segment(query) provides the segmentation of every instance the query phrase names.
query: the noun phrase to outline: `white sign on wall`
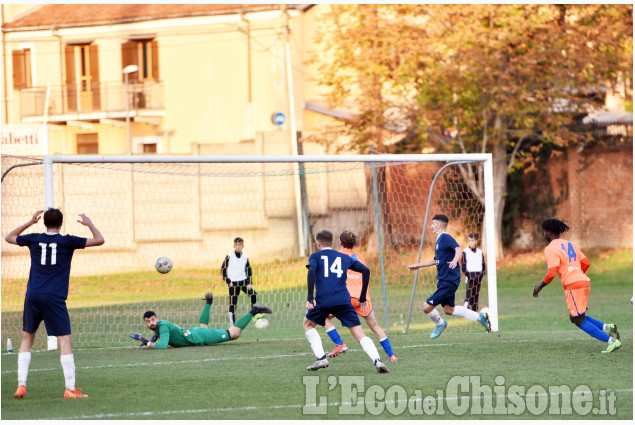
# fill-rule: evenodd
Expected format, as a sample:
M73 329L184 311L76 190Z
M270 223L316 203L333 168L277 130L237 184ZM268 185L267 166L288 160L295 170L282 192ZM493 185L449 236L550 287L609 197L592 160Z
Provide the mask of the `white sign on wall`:
M34 125L13 124L9 125L2 125L1 130L1 150L3 154L18 155L44 155L48 154L48 134L46 126L42 125Z

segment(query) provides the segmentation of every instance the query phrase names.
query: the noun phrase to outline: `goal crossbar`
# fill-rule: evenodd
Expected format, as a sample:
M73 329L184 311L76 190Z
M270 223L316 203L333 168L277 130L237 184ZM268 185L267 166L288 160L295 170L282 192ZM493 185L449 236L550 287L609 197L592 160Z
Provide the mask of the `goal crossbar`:
M257 162L266 163L297 162L301 163L320 162L422 162L470 161L485 162L492 159L491 154L387 154L383 155L261 155L202 156L172 155L136 155L132 156L124 155L50 155L44 156L44 163L157 163L234 163Z

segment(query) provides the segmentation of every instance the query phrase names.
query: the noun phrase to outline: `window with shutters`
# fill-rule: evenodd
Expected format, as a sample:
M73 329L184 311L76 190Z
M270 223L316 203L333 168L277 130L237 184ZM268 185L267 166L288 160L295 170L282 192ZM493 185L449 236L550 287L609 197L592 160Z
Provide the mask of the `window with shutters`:
M28 49L15 50L12 52L13 72L13 85L15 90L19 90L33 87L32 82L31 55L31 50L27 48Z
M129 65L137 65L140 71L128 75L131 81L159 81L158 50L158 42L155 40L134 40L122 43L122 69Z
M79 59L79 75L78 75L81 88L81 91L87 91L91 90L91 84L90 63L90 56L88 51L89 47L88 45L82 45L77 47Z
M86 133L84 134L77 134L77 154L98 154L98 133Z
M95 44L70 44L65 46L65 66L67 101L68 111L80 111L100 110L99 62L98 57L98 46Z

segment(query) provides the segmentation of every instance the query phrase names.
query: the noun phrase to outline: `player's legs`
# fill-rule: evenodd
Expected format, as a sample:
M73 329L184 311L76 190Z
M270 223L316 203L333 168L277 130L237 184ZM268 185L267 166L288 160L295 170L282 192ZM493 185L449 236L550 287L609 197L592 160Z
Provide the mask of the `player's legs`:
M84 398L88 397L75 388L75 367L74 358L71 341L71 328L70 319L66 305L66 301L61 297L48 295L46 302L42 309L48 336L57 336L60 349L60 360L63 370L65 381L65 398Z
M260 305L254 305L250 311L241 317L236 321L235 326L242 330L246 328L249 323L251 322L253 317L259 314L271 314L272 310L268 306Z
M591 323L586 317L584 313L574 317L570 315L570 320L577 326L586 333L595 338L599 340L604 342L608 342L611 338L609 335Z
M199 327L208 328L209 326L210 312L211 306L213 302L213 294L209 291L205 296L206 303L199 318Z
M367 336L366 336L361 327L361 325L349 327L349 329L352 335L360 344L373 363L373 364L380 373L388 373L389 371L387 367L383 363L380 358L379 354L372 340Z
M16 399L25 397L26 391L26 385L28 374L31 358L31 350L34 342L35 334L23 331L23 336L18 356L18 389L15 394Z
M478 311L478 302L480 283L480 275L476 275L475 277L468 277L466 284L466 294L465 299L464 306L474 311Z
M451 306L448 304L444 305L444 310L446 314L465 318L472 321L478 321L479 317L479 313L472 310L463 306Z
M60 360L63 370L66 388L65 393L65 398L77 398L78 394L82 394L75 389L75 369L74 356L72 351L71 338L71 334L58 336L58 341L60 348ZM74 396L67 396L68 393L73 393Z
M436 305L429 304L428 302L424 302L423 309L424 313L426 313L430 319L431 320L437 325L442 324L444 321L436 309Z
M31 333L24 331L23 332L23 336L19 351L20 353L25 352L31 352L31 351L36 333Z
M230 326L234 326L235 320L235 311L238 299L238 295L240 292L240 290L233 281L228 288L229 296L229 311L228 313L230 322Z
M467 276L466 283L466 289L464 303L464 307L471 308L473 295L473 282L469 275L465 275Z
M440 315L436 309L436 305L430 304L428 301L424 302L423 311L427 314L430 319L435 325L435 327L431 333L429 338L433 339L437 338L443 331L447 327L447 323Z
M307 367L307 370L317 370L323 368L328 367L328 360L324 351L320 335L317 331L316 327L319 323L322 327L325 323L325 319L328 314L316 306L308 311L303 321L303 326L305 333L305 335L316 358L316 362L310 366Z
M456 306L452 307L447 304L443 306L446 313L455 316L465 318L469 320L478 322L488 331L486 332L491 332L491 324L489 320L489 316L487 312L479 313L463 306ZM452 302L453 305L453 300L448 300L445 302Z
M232 326L228 331L229 332L230 340L234 340L239 338L242 332L242 329L236 326Z
M344 326L348 328L354 338L359 342L366 353L369 356L377 370L381 373L388 373L389 371L380 359L379 354L372 340L368 337L365 334L361 327L361 323L359 317L352 304L346 304L348 305L337 306L333 312L334 316L338 318L342 324Z
M602 322L592 317L585 314L586 318L586 321L588 321L599 329L608 334L612 337L619 340L620 338L619 332L617 330L617 326L614 324L610 324Z
M257 294L252 285L244 285L240 287L242 288L242 290L249 296L250 296L252 308L257 302Z
M43 319L43 312L40 305L40 297L31 295L27 295L25 298L23 313L23 336L18 355L18 388L15 394L15 398L23 398L26 394L26 385L31 358L31 351L36 333L40 323Z
M342 345L344 344L342 339L329 316L325 320L325 324L324 328L325 328L327 334L336 345Z
M600 321L590 316L586 315L585 311L585 321L589 322L594 326L610 336L618 340L620 339L619 333L615 324L608 324ZM581 294L575 295L579 298L584 296L587 300L584 305L586 310L586 305L588 302L588 298L590 295L590 285L587 290L586 288ZM579 303L579 299L577 304L574 302L570 304L574 305L569 309L570 300L568 298L567 303L570 313Z
M364 318L371 330L377 337L379 342L388 356L391 361L395 361L397 358L393 351L389 340L385 332L382 327L378 323L373 310L369 315Z
M325 325L324 327L327 334L330 338L336 345L336 346L332 352L328 354L328 357L334 357L341 353L345 353L349 348L344 343L342 339L330 318L330 316L325 319Z
M570 320L583 331L593 337L601 341L610 343L604 353L609 353L621 347L621 342L614 337L606 333L594 323L595 319L588 320L585 313L587 309L588 298L590 294L590 285L585 287L574 289L569 289L565 290L565 295L570 316Z
M481 323L489 333L491 329L488 316L485 312L480 314L467 308L464 306L454 306L455 294L458 286L451 283L442 285L440 281L437 291L430 297L428 302L433 301L442 305L446 314L464 318ZM436 333L433 331L431 339L439 335L433 336ZM443 327L442 325L436 325Z
M483 279L484 274L482 273L481 273L476 276L475 280L473 293L472 302L469 308L473 310L473 311L477 311L479 310L478 306L480 291Z
M202 327L198 326L199 327L194 327L187 330L191 336L190 339L193 345L209 345L227 342L238 337L240 334L240 328L236 328L239 334L232 339L231 335L237 331L233 331L234 327L229 330Z

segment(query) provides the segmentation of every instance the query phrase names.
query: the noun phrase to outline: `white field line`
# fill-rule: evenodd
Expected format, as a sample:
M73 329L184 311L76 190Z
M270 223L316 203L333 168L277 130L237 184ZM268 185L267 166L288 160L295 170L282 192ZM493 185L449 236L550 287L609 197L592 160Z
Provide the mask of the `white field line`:
M274 359L278 358L314 356L308 349L306 353L288 354L282 354L267 356L233 357L200 359L173 361L166 361L148 362L128 364L117 364L90 366L76 366L76 370L89 370L115 368L134 367L161 366L205 362L228 361L261 360ZM435 343L412 345L406 345L394 348L397 349L422 348L426 347L428 348L454 346L478 344L477 340L471 342ZM521 340L517 340L497 341L497 343L519 343L536 342L541 340L535 339L525 339ZM54 368L29 369L29 373L55 371L59 370L62 366ZM1 374L18 373L15 368L10 370L3 370ZM567 341L578 340L581 338L563 338L558 341ZM351 352L364 351L360 349L348 349ZM140 347L139 349L147 350L147 348ZM6 358L2 360L6 362Z
M297 403L293 405L253 406L246 406L222 408L161 411L130 412L122 413L114 413L91 415L85 415L73 417L61 418L52 418L47 420L77 420L100 419L135 417L148 417L158 415L177 415L199 413L213 413L237 411L272 409L299 409L305 406ZM488 395L482 394L477 397L468 395L455 397L442 397L441 399L446 401L463 399L480 400L488 398L504 398L507 394L498 394L494 397ZM559 392L539 393L533 397L542 397L558 395L572 395L583 394L586 392L574 392L568 393ZM327 403L327 406L344 406L353 404L352 400L351 402L337 402ZM423 401L424 397L413 398L404 400L407 402L411 400L415 402ZM630 389L616 389L611 391L620 392L633 392L632 388ZM385 403L392 403L396 405L400 400L384 400ZM592 393L598 393L602 390L597 390ZM316 405L306 405L310 407ZM354 402L357 404L358 400ZM502 415L501 417L508 415Z

